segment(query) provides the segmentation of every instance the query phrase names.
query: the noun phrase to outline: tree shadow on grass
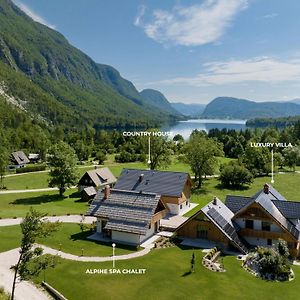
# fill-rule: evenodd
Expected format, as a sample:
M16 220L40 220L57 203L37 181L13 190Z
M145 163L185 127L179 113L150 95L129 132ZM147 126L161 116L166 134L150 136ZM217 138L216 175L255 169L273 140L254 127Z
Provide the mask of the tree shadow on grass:
M69 195L69 198L81 198L81 193L77 191Z
M58 195L45 195L34 197L17 199L11 202L10 203L10 204L23 205L35 205L52 202L62 201L68 197Z
M223 190L225 189L233 191L244 191L249 189L249 186L246 185L242 186L225 186L220 183L216 185L215 188L219 190Z
M199 188L197 187L193 187L192 190L192 194L197 195L207 195L208 193L207 189L203 187Z
M190 271L185 272L182 276L183 277L185 277L192 274L192 272Z

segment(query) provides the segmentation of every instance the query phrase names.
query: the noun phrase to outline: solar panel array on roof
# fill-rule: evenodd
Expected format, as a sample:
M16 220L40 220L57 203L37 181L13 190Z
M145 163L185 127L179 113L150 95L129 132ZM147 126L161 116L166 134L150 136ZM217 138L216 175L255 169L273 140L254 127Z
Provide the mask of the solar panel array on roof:
M241 241L239 237L236 232L235 228L230 224L213 208L211 208L211 209L207 211L207 215L210 216L213 221L217 223L222 230L227 234L233 242L242 252L246 253L248 252L247 248Z
M172 172L151 170L129 169L123 169L123 170L115 185L115 189L130 190L149 192L159 194L165 196L172 196L176 197L181 196L186 182L188 178L188 173L180 172Z

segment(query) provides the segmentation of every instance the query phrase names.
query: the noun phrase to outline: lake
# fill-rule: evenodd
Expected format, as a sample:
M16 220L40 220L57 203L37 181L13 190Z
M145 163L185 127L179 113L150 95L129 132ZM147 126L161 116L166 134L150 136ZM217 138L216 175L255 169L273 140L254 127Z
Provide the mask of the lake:
M246 128L246 120L232 120L212 119L193 119L185 121L180 121L173 125L165 126L160 130L165 131L172 131L172 137L178 134L183 135L184 139L188 139L192 131L196 129L203 130L207 132L211 129L217 128L221 130L225 128L230 129L240 130Z

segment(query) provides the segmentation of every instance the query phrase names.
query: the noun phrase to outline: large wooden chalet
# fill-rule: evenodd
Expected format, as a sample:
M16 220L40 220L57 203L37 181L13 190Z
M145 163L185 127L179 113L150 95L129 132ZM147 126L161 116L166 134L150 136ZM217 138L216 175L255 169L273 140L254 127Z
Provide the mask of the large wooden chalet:
M116 189L126 190L157 194L161 196L161 200L168 209L168 212L175 215L182 214L190 208L190 201L192 182L189 174L184 172L178 172L162 171L152 170L130 169L123 169L123 170L115 185Z
M97 233L115 242L138 246L158 231L160 226L160 221L166 214L167 210L162 201L160 196L152 193L135 191L127 191L115 189L111 189L108 185L101 193L100 190L91 205L87 214L87 215L97 217Z
M176 230L179 237L186 237L196 239L204 239L215 242L219 246L224 247L228 249L233 248L237 249L243 253L247 253L250 248L257 246L272 246L281 238L287 242L290 252L293 257L299 257L300 253L300 202L288 201L270 185L265 184L262 190L251 197L235 196L227 196L225 204L216 198L205 206L191 217Z

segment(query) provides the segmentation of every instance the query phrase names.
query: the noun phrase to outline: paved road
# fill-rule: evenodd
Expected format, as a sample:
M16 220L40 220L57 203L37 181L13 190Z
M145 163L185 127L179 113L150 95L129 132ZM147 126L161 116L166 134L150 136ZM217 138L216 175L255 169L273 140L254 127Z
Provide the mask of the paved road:
M32 174L43 173L47 173L51 170L48 169L47 170L39 171L30 172L20 173L8 174L3 177L8 177L19 176ZM95 166L100 167L99 165L84 165L80 166L77 166L78 169L85 168L94 168Z
M61 221L59 222L68 223L78 223L82 220L82 216L78 215L69 215L71 216L66 216L46 217L44 218L52 222ZM18 218L14 219L12 218L8 218L6 219L0 219L0 227L7 226L17 225L20 224L23 219L24 218ZM87 216L88 217L84 217L84 221L83 222L87 224L91 224L92 222L96 221L96 218Z
M42 188L40 189L31 189L15 190L4 190L0 191L0 195L3 194L9 194L22 193L39 192L56 191L60 190L57 188ZM72 187L69 188L72 189L76 188L76 186L72 186Z
M6 252L0 253L0 286L4 288L6 292L10 293L12 287L14 273L9 268L17 262L19 255L18 249L14 249ZM15 300L47 300L51 299L47 294L28 281L18 281L16 285L15 296Z

